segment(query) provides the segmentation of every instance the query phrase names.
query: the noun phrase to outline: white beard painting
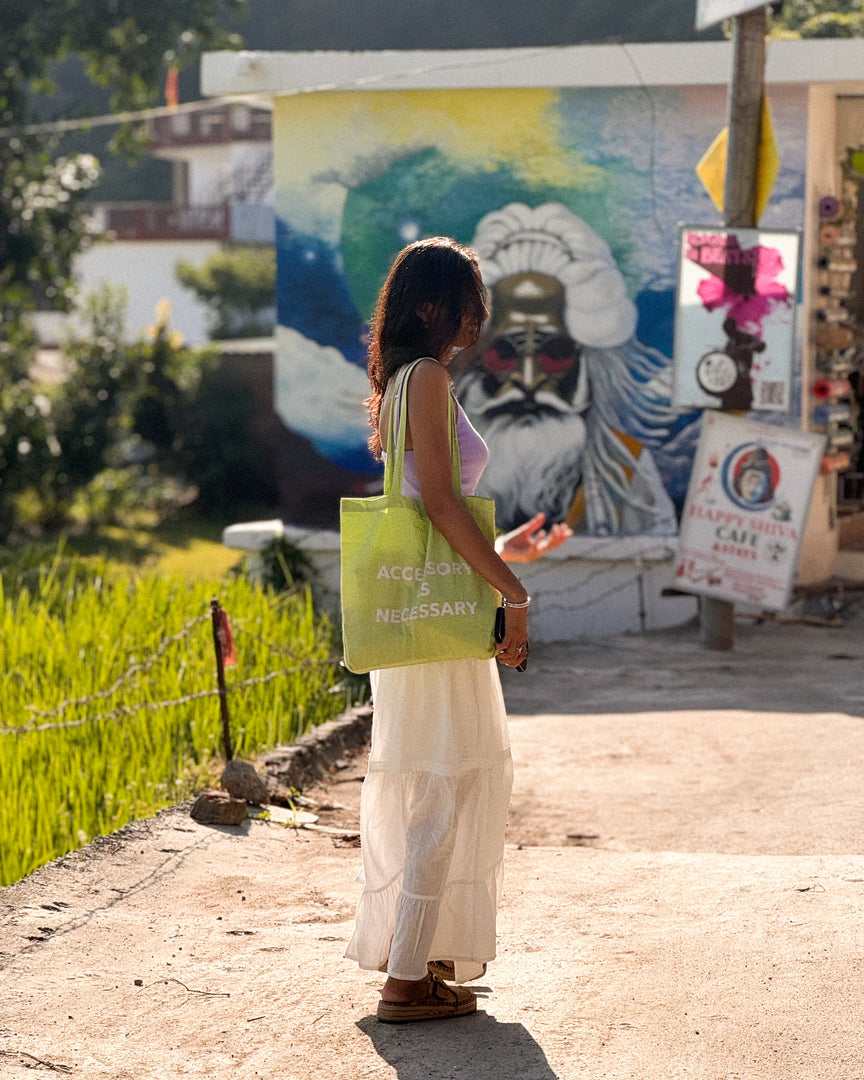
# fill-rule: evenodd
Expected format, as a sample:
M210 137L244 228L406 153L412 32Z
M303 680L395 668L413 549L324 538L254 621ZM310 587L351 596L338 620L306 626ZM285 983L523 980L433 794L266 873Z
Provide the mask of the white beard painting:
M574 493L581 480L582 460L586 437L585 424L580 414L549 410L515 419L503 413L489 417L483 413L483 392L480 377L468 377L460 385L460 401L489 448L489 459L481 481L481 493L495 500L498 523L520 523L542 510L550 522L563 521L567 517Z
M586 223L561 204L546 204L535 209L516 202L481 219L473 241L491 300L491 316L478 345L452 364L454 386L467 415L489 446L491 456L477 493L495 498L498 526L509 531L542 510L550 523L566 521L577 531L591 535L673 535L678 531L674 505L664 487L650 449L668 441L680 414L670 406L671 374L669 359L635 340L636 311L609 248Z

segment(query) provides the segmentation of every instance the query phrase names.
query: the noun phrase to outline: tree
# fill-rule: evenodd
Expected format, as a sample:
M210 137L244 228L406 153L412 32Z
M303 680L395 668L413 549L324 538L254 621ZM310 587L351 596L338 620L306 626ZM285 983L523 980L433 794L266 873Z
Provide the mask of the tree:
M21 132L33 119L32 92L51 90L47 73L52 62L74 53L81 57L92 82L110 89L111 107L127 111L153 104L159 99L167 67L187 63L203 48L237 42L220 27L243 8L243 0L188 0L182 5L166 0L44 0L34 6L23 0L0 0L0 192L0 316L46 302L61 304L67 300L71 261L87 235L79 202L96 178L96 161L91 158L50 161L51 142ZM127 128L119 141L131 150L135 138Z
M244 245L231 245L207 259L201 267L182 261L177 264L175 272L180 283L190 289L210 308L211 316L209 331L212 340L269 335L273 329L273 319L262 316L275 306L276 272L275 250L271 247Z
M31 140L24 138L0 139L0 535L7 535L12 524L15 499L41 476L55 454L46 417L45 399L31 382L30 372L36 351L36 338L24 317L38 306L66 309L71 301L71 272L73 256L86 243L87 229L80 202L96 175L95 162L83 158L54 161ZM9 110L3 110L3 78L0 74L0 123Z
M4 26L0 47L5 62L9 58L15 62L15 72L4 71L4 76L25 90L35 82L41 89L51 62L73 54L80 57L93 84L110 89L112 106L121 110L134 109L155 103L161 95L168 66L185 67L205 48L239 46L239 39L224 28L245 9L244 0L186 0L181 4L169 0L41 0L37 6L24 0L0 0L0 25Z
M236 372L221 362L214 349L189 349L169 323L170 307L164 300L157 307L155 323L135 342L125 343L125 291L105 286L81 306L81 326L63 346L70 376L54 384L24 393L18 384L0 387L0 405L9 419L9 436L21 459L10 473L17 485L0 504L0 518L7 534L15 526L14 535L85 521L89 523L137 521L143 511L150 518L194 499L199 511L226 514L243 507L273 506L277 494L249 434L254 415L252 402Z
M53 452L38 393L28 378L35 342L26 322L27 313L40 308L68 309L73 302L72 268L74 257L86 244L88 235L83 198L98 176L98 163L90 156L71 156L52 161L52 142L25 129L34 121L33 93L51 91L47 74L52 62L76 53L83 59L90 80L109 89L111 107L125 111L153 104L159 99L167 67L187 64L203 47L224 47L237 42L221 28L244 10L243 0L146 0L38 0L0 0L0 297L0 531L8 532L15 496L26 489ZM117 143L132 153L138 137L134 128L122 128Z
M828 38L864 36L864 0L786 0L781 4L771 5L774 9L771 18L771 32L773 37L798 38Z
M157 320L144 339L128 349L138 373L137 386L130 399L130 414L134 435L152 451L151 467L195 492L197 508L204 513L235 513L238 507L273 505L276 495L267 471L261 469L260 455L249 437L249 425L253 417L253 404L233 374L220 361L215 349L193 350L184 347L180 335L170 330L168 304L157 310Z
M52 388L49 421L51 458L43 463L36 488L40 500L42 521L47 524L63 524L76 495L111 462L111 456L132 433L128 402L139 377L138 366L128 348L124 347L126 290L106 287L85 301L82 307L83 330L64 344L64 356L69 368L68 377Z

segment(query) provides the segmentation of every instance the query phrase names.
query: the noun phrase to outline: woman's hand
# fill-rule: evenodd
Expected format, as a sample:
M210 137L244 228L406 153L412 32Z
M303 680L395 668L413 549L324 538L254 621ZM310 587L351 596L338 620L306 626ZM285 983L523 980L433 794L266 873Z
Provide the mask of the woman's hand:
M527 522L508 533L497 538L495 547L501 558L508 562L527 563L541 557L554 548L558 547L573 535L571 528L566 523L554 524L547 530L542 528L546 518L544 512L539 512Z
M500 663L510 667L517 667L526 659L528 650L528 636L527 632L528 608L521 608L505 607L505 628L504 637L497 647L497 658Z

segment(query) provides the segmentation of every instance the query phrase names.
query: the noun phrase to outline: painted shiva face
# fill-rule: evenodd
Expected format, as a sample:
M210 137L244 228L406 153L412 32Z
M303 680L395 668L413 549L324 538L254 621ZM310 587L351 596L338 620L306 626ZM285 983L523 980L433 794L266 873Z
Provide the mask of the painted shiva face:
M737 486L741 496L746 502L755 504L766 499L770 484L769 478L764 471L754 468L747 468L742 471Z
M515 419L532 414L584 412L588 405L587 378L580 360L581 346L568 334L564 320L564 288L557 279L545 274L532 272L504 277L492 287L492 317L482 336L476 366L482 374L482 382L487 400L483 411L488 416L508 414Z

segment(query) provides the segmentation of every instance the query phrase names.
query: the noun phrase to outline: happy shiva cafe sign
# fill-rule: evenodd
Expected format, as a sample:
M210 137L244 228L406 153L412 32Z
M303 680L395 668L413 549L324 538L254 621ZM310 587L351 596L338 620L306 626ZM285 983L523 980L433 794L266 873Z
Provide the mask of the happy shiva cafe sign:
M708 410L705 414L682 517L675 568L676 589L731 602L747 602L765 610L782 611L790 602L798 556L812 490L824 450L824 436L757 422L741 417Z
M767 6L763 0L697 0L696 22L695 26L696 30L703 30L719 23L726 19L740 15L757 8Z

